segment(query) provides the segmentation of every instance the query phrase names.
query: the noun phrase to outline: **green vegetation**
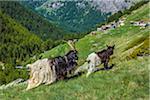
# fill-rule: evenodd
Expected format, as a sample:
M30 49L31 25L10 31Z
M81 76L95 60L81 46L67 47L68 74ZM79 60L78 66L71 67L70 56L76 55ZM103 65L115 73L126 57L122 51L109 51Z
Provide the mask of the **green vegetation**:
M32 33L30 33L27 29L23 27L8 16L5 15L0 12L0 19L1 23L0 28L1 26L0 43L0 61L4 62L5 63L17 64L21 64L21 60L22 61L29 58L30 57L41 52L42 50L40 49L43 41L38 37Z
M33 10L35 7L38 7L47 1L48 0L39 0L41 1L31 0L30 1L28 0L26 1L21 1L20 3L24 5L30 5L30 7L32 7Z
M25 80L29 78L28 72L24 69L15 69L15 67L13 65L9 64L5 64L4 66L0 65L0 85L5 84L6 84L19 78L25 79Z
M85 1L81 1L68 0L64 1L58 1L64 3L65 6L63 6L55 10L53 8L49 8L47 5L43 5L39 7L37 7L36 11L40 13L42 15L44 15L49 19L55 22L64 29L72 33L80 33L84 32L84 33L88 32L92 30L92 28L95 28L95 25L101 22L107 21L106 20L107 16L112 15L109 13L102 13L98 10L95 9L97 8L92 8L89 2ZM82 2L84 7L80 6L82 7L77 6L78 2L79 3ZM51 2L50 0L49 2Z
M41 53L54 47L62 43L61 39L67 39L71 38L80 37L84 35L82 34L65 34L62 30L58 28L47 20L43 18L34 12L29 9L24 8L24 7L17 2L13 1L0 1L0 62L3 62L5 67L8 67L4 69L6 70L2 70L2 67L0 67L0 84L8 83L9 82L20 77L24 78L25 80L28 76L26 70L17 70L16 71L15 66L19 65L23 66L27 63L23 63L26 61L31 57L33 57L37 60L39 53ZM25 73L27 74L22 74Z
M128 56L126 57L128 58L132 59L130 58L137 58L135 57L140 56L149 55L150 54L149 51L149 38L146 38L146 39L137 45L133 45L135 46L125 52L130 52Z
M76 43L76 47L79 52L79 65L83 64L88 54L94 51L98 51L104 49L106 45L111 45L115 44L115 51L113 56L112 56L110 64L115 64L114 69L107 71L101 71L94 73L86 79L84 74L76 78L65 81L60 81L49 86L45 86L43 85L37 88L33 89L29 91L24 91L27 85L23 85L9 88L4 90L0 90L0 99L6 100L12 98L10 99L20 100L35 99L39 100L44 99L49 100L101 100L99 99L108 100L138 100L136 99L145 100L149 100L149 82L148 84L149 76L149 72L147 67L149 63L149 54L145 55L139 55L139 54L143 54L138 50L138 55L135 53L133 58L127 60L127 56L131 52L127 50L132 50L138 49L142 49L144 47L145 52L147 52L149 48L148 44L149 36L149 29L148 27L144 29L140 29L140 27L130 25L130 21L140 20L144 20L149 18L148 14L149 8L147 3L139 9L131 13L130 15L126 16L127 20L125 21L125 25L112 30L109 30L103 33L99 32L95 35L88 35L81 39ZM63 55L69 51L69 47L65 44L62 44L40 55L43 57L41 58L54 57L58 55ZM136 44L135 41L139 41ZM97 46L93 45L97 43ZM99 67L103 67L101 64Z
M133 59L129 61L118 62L113 70L107 71L102 71L92 74L89 78L85 78L85 74L77 78L68 80L69 81L61 81L53 84L49 86L45 86L43 85L35 89L33 89L29 91L25 91L26 85L18 86L9 88L5 90L0 90L0 99L7 100L7 99L24 100L30 99L31 100L82 100L97 100L101 99L106 100L112 99L110 100L121 100L119 99L128 100L135 100L139 99L144 100L148 100L149 96L148 89L149 85L148 80L149 79L148 74L149 73L147 69L148 61L148 57L143 57L145 58Z
M104 24L106 24L114 21L118 21L120 17L124 15L128 15L132 13L131 12L139 8L145 4L146 4L150 1L146 0L142 0L144 1L141 0L140 2L137 3L133 6L128 9L126 9L123 11L119 11L116 13L110 16L107 20L107 21L97 25L99 27L103 25ZM147 13L146 11L145 13ZM140 16L140 18L141 18L141 17Z
M27 29L23 27L8 16L7 16L1 12L0 13L0 20L1 24L0 25L1 29L0 40L0 61L4 63L5 69L2 69L2 67L0 64L0 84L8 83L9 82L20 77L24 78L26 79L28 75L27 76L26 70L16 70L15 67L17 65L22 65L23 61L29 59L30 57L35 55L41 52L42 50L41 48L43 41L38 37L32 33L30 33Z
M144 1L141 1L137 3L129 9L123 10L125 11L120 11L117 13L116 13L108 18L107 21L108 22L116 21L119 20L120 17L126 14L131 14L131 12L137 9L143 5L148 3L150 1L146 0L142 0Z
M36 34L43 39L49 39L47 38L55 40L56 39L61 39L65 33L59 28L55 25L49 21L42 17L38 14L32 11L31 9L23 7L23 6L18 3L20 2L10 1L4 1L6 2L1 1L0 10L3 11L1 12L6 14L21 24L25 27L31 32Z
M17 22L19 23L26 28L32 33L36 34L38 36L43 40L49 41L50 44L49 48L53 47L59 44L60 42L60 40L72 38L80 38L85 34L74 34L64 30L60 27L56 26L56 24L39 15L38 13L33 11L30 7L22 5L19 2L15 1L0 1L1 5L0 6L0 10L3 11L1 12L9 16Z

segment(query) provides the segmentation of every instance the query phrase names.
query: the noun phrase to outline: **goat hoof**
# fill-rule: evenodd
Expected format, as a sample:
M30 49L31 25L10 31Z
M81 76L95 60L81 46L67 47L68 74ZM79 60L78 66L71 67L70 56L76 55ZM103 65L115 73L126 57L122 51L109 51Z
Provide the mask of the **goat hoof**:
M103 68L106 70L109 70L109 68L107 67Z

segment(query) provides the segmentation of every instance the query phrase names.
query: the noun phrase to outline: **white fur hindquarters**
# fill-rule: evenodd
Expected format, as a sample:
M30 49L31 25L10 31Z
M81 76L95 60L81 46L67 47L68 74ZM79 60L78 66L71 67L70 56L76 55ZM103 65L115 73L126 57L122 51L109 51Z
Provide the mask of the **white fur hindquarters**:
M99 56L94 52L89 55L88 56L86 60L86 61L91 63L92 65L93 63L93 67L95 67L99 65L101 61L100 60Z
M96 71L96 66L97 66L101 63L100 59L96 53L92 53L89 55L88 56L85 63L81 66L78 68L77 69L74 74L76 75L81 72L86 71L87 71L86 77L87 77L92 73Z
M86 71L88 68L88 62L85 62L84 64L75 70L74 75L77 75L78 73Z
M31 77L28 82L28 86L26 90L28 90L36 87L43 83L47 84L47 85L52 83L57 80L56 79L55 67L50 65L49 60L47 59L41 59L43 60L39 60L32 64L30 64L30 67L29 65L31 71L30 74Z

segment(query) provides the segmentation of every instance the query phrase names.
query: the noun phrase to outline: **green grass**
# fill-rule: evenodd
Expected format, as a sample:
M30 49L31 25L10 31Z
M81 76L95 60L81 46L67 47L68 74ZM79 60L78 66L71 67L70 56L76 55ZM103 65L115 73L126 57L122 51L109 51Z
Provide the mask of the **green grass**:
M11 88L4 90L0 92L0 97L5 97L5 99L7 99L11 98L15 100L31 100L60 100L99 100L100 98L106 100L121 100L119 99L126 100L134 100L141 99L148 100L148 85L149 87L148 78L148 73L149 73L147 69L148 61L148 57L143 57L145 58L132 59L134 60L120 62L119 60L115 67L115 68L109 71L102 71L94 73L88 78L85 78L85 74L77 78L66 81L62 81L52 84L54 85L49 86L45 86L43 85L39 87L26 92L24 90L26 87L26 85Z
M115 65L113 69L108 71L101 71L94 73L87 78L86 79L85 74L76 78L65 81L60 81L53 84L49 86L42 85L37 88L33 89L29 91L24 91L27 85L23 85L9 88L5 90L0 90L0 99L5 100L10 100L10 98L14 100L71 100L126 100L148 100L149 96L149 75L148 77L149 72L148 68L149 60L149 56L144 56L133 59L127 60L126 57L128 53L127 48L130 49L145 41L143 37L149 37L149 28L141 29L138 27L133 26L129 24L129 21L139 20L143 20L148 19L148 3L142 7L134 12L136 14L132 14L127 16L127 20L125 25L114 30L107 31L103 33L99 33L94 36L88 35L81 39L76 43L76 47L79 52L79 66L84 62L87 55L94 51L98 51L106 48L106 44L111 45L115 44L115 51L110 63ZM44 58L54 57L59 55L63 55L69 51L69 47L67 44L63 44L55 48L40 55ZM136 40L139 43L135 43ZM101 64L99 67L103 67ZM97 46L92 45L96 44ZM148 45L150 44L145 44Z

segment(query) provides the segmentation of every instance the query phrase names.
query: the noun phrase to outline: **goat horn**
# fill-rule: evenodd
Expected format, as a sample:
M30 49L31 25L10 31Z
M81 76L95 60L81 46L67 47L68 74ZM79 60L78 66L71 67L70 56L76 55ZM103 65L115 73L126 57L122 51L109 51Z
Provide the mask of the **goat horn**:
M71 50L75 50L75 41L70 40L69 39L67 43L71 48Z

